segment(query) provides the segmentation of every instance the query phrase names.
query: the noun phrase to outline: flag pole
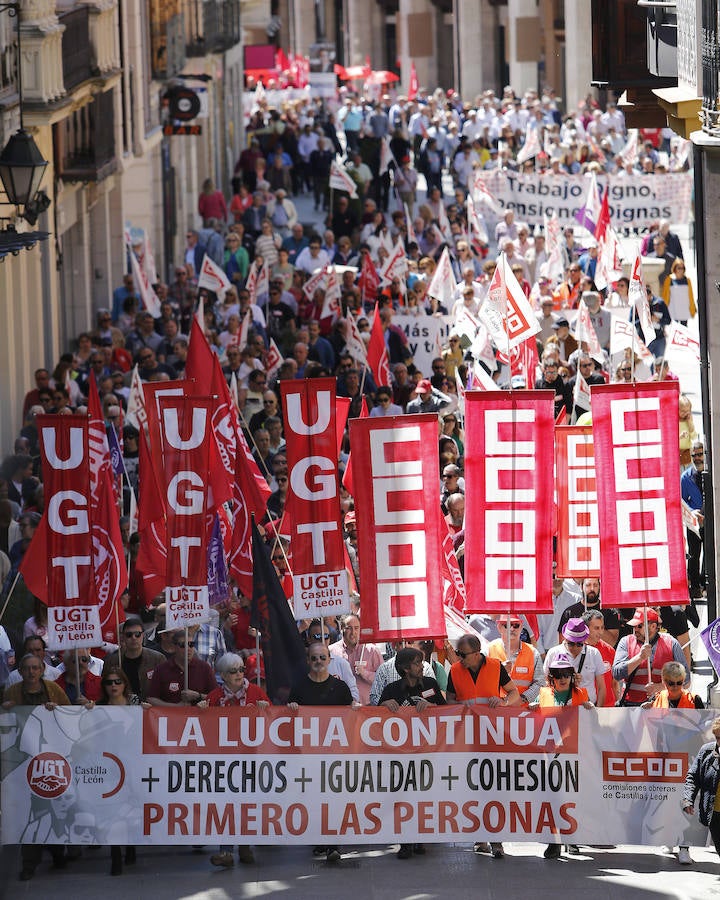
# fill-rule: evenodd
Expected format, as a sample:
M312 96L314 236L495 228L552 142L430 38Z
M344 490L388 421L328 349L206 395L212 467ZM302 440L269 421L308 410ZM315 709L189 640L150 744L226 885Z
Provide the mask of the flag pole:
M184 627L185 638L184 657L184 690L187 692L189 688L189 674L188 670L189 664L189 649L188 645L189 637L189 630L187 624Z
M0 620L1 622L5 614L11 598L14 592L16 586L20 577L21 573L18 571L13 582L6 599L1 612L0 613Z
M256 664L256 683L258 687L260 687L261 677L260 656L261 650L260 652L261 632L255 627L255 642Z

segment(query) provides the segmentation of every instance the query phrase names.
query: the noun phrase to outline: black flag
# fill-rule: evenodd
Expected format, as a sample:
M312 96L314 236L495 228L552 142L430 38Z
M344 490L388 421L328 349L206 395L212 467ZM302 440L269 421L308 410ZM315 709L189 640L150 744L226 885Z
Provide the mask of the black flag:
M305 647L298 631L291 609L271 560L269 552L253 519L252 526L253 572L253 593L250 614L251 625L260 631L260 643L263 655L266 679L266 692L275 705L286 704L292 686L306 675L307 667Z

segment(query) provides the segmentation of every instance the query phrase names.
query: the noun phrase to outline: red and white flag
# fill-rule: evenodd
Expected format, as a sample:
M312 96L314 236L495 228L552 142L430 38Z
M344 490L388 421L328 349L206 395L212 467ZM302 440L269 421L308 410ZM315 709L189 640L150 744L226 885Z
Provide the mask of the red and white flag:
M628 293L631 307L634 307L635 313L640 323L645 343L650 344L655 338L655 333L643 273L642 260L638 249L632 268Z
M445 247L438 263L427 290L428 295L435 298L449 310L451 309L454 303L455 296L456 284L447 247Z
M352 199L357 199L357 187L355 182L345 169L337 160L333 160L331 164L329 183L331 189L347 192Z
M378 304L376 303L367 355L367 362L377 387L391 385L391 377L387 347L380 317Z
M349 453L342 479L342 484L344 488L351 496L355 496L353 475L352 474L352 467L353 453L351 448ZM362 396L359 418L369 418L369 412L366 397Z
M593 446L593 428L589 426L556 427L555 431L557 506L557 531L556 576L581 579L600 576L600 538L595 464Z
M586 344L588 354L601 363L604 361L604 354L591 319L588 307L584 300L581 299L578 305L578 312L575 324L575 335L579 344Z
M209 621L210 611L207 580L207 557L210 534L208 514L212 506L210 498L210 481L213 399L197 397L166 397L160 397L160 426L163 442L163 480L165 485L167 542L166 587L166 628L174 629Z
M326 282L326 268L321 268L310 275L303 287L303 291L309 300L313 300L315 293L318 289L324 289Z
M222 298L227 290L232 286L224 270L218 265L205 253L202 261L198 278L198 288L205 288L217 294Z
M438 515L440 522L439 529L444 535L442 547L441 562L441 570L444 581L444 587L443 596L445 605L464 615L467 600L465 586L455 550L452 536L440 509L438 509Z
M414 61L411 61L410 77L408 87L408 100L412 101L416 100L419 90L419 86L416 68Z
M483 366L479 364L471 367L469 374L469 379L468 390L493 391L502 390L499 386L487 372Z
M336 269L334 265L328 265L325 270L326 280L325 294L323 306L321 314L321 318L331 317L336 318L341 314L341 291Z
M564 265L561 238L562 229L556 213L549 218L544 214L544 231L546 239L547 262L544 264L547 268L547 277L554 281L562 279L564 272Z
M362 252L361 270L358 285L361 295L361 299L363 303L369 303L377 301L378 291L380 290L381 278L368 252Z
M688 592L678 470L679 444L678 421L679 389L677 382L647 382L640 384L612 384L591 387L596 476L603 489L599 494L600 555L603 586L603 603L608 606L626 606L630 607L687 604Z
M497 200L488 187L482 169L477 169L469 176L469 191L475 204L479 206L485 206L495 213L500 213L500 207Z
M387 135L381 139L380 146L379 175L382 175L389 170L390 163L393 159L393 155L390 146L389 137Z
M612 316L611 323L610 355L614 360L619 356L624 356L627 349L631 350L640 358L647 368L649 375L643 378L639 377L637 366L635 372L635 380L648 380L653 370L654 358L638 335L633 323L617 316Z
M94 568L93 521L96 510L92 506L88 421L71 416L46 415L37 417L42 462L45 504L43 516L32 540L26 550L20 566L27 588L47 606L47 646L54 650L66 650L73 647L97 647L103 643Z
M517 155L516 160L518 164L523 164L524 162L537 156L542 150L540 142L538 129L528 124L526 131L525 140Z
M573 406L584 410L589 411L591 407L590 387L580 371L578 371L573 389Z
M634 166L638 160L638 129L633 128L628 130L628 136L626 144L620 154L624 166L630 165Z
M354 461L353 476L356 497L364 498L356 507L359 558L363 600L362 641L380 641L445 637L445 630L441 560L444 535L440 529L437 494L437 415L411 415L397 418L351 419L350 430Z
M142 383L139 374L137 363L133 370L127 404L127 410L125 418L126 422L139 430L146 428L147 424L147 415L145 411L145 404Z
M466 392L465 434L466 438L465 476L466 480L465 543L473 551L465 556L465 580L468 599L467 610L474 612L552 612L552 556L554 483L553 472L554 394L549 391Z
M143 304L146 310L155 318L159 318L161 314L160 302L157 296L145 270L141 267L131 245L127 247L128 251L130 257L134 282L138 287Z
M367 352L365 343L358 328L356 319L349 308L346 316L347 326L347 330L345 342L345 348L351 357L359 364L363 367L367 362Z
M508 352L540 331L540 325L528 300L507 263L505 254L501 253L498 258L496 268L486 298L480 311L480 315L497 347L502 350Z
M282 355L273 338L270 338L270 345L265 355L265 368L268 380L270 379L275 375L282 365L283 359Z
M300 381L283 381L281 385L284 415L289 482L286 510L292 523L293 575L293 595L296 618L306 618L350 612L350 593L345 563L343 535L340 514L336 418L336 382L334 378L319 378Z
M258 297L269 292L269 275L267 265L263 262L259 269L256 260L251 264L246 284L246 288L250 295L250 300L251 304L256 304Z
M467 218L470 242L476 252L481 251L483 246L487 246L488 242L488 235L483 221L475 208L475 204L471 194L469 192L466 200L467 214Z
M402 241L399 236L397 241L386 261L380 273L380 277L385 285L389 285L395 277L400 280L404 294L405 292L405 279L408 269L407 258Z
M693 337L688 328L673 319L668 330L667 339L667 346L666 353L673 350L690 352L694 355L698 363L701 361L701 355L700 344L697 338Z

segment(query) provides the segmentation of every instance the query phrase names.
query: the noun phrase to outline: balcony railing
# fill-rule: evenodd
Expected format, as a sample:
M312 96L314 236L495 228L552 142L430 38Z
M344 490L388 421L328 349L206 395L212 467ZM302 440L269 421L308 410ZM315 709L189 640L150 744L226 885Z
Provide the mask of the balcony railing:
M186 51L188 56L200 56L213 52L220 52L237 44L241 39L240 16L240 0L183 0L183 10Z
M702 101L701 114L702 130L714 137L720 137L720 5L719 0L702 0Z
M96 94L93 101L72 113L68 118L53 126L57 174L67 181L100 182L117 169L115 139L114 90Z
M59 13L58 17L61 25L65 27L62 37L62 58L64 86L66 90L70 90L92 77L92 49L90 39L89 16L89 7L81 6L74 9Z
M160 80L172 78L182 70L185 62L185 30L183 21L181 0L150 0L151 69L153 78Z
M0 98L17 92L17 36L15 28L16 18L0 14Z

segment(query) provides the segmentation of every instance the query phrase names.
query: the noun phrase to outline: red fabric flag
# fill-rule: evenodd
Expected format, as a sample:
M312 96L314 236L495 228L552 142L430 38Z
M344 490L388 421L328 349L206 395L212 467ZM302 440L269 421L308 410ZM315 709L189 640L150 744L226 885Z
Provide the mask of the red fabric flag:
M563 406L557 416L555 420L555 426L563 426L566 424L567 416L566 408Z
M141 579L142 586L141 590L146 606L150 606L154 598L166 588L167 542L167 535L164 499L145 434L144 430L140 428L138 453L139 475L138 530L140 537L140 544L135 567Z
M379 315L379 307L376 301L370 340L367 353L367 360L377 387L391 385L391 380L387 347L385 341L385 335Z
M353 483L352 468L352 450L348 456L342 482L343 487L354 497L355 495ZM363 396L361 402L361 409L358 419L369 418L369 412L365 396Z
M346 427L351 403L351 398L347 397L336 397L336 426L337 438L338 456L339 456ZM364 404L364 395L363 402Z
M414 61L412 60L408 90L408 100L413 101L417 98L419 87L418 79Z
M595 230L594 235L598 243L605 239L607 229L610 223L609 200L609 189L606 188L603 197L600 212Z
M361 299L363 303L376 302L380 284L380 276L370 257L369 253L362 253L361 272L358 283L361 295Z

